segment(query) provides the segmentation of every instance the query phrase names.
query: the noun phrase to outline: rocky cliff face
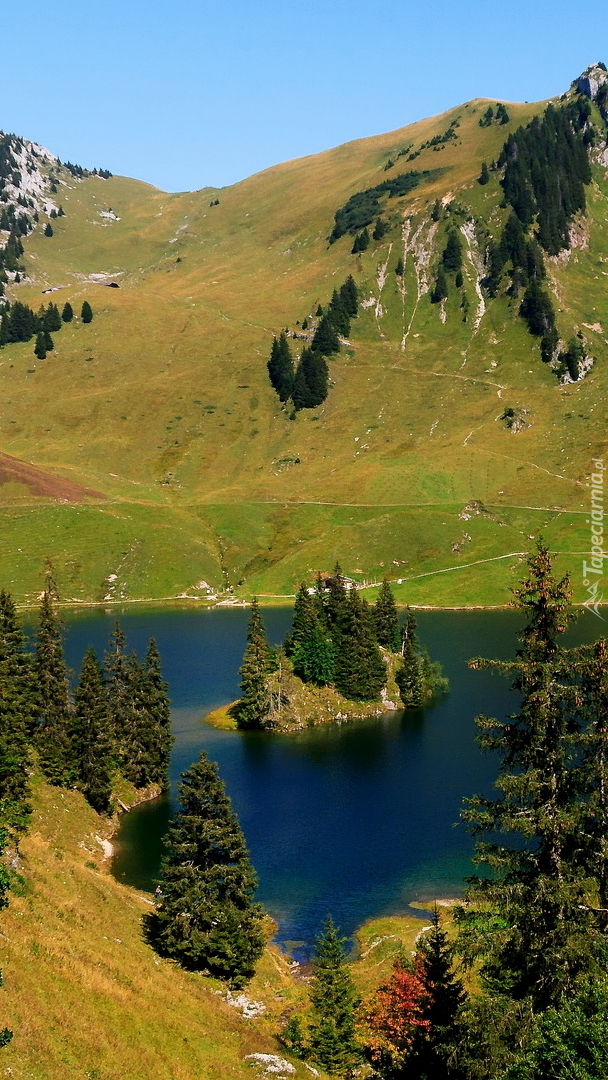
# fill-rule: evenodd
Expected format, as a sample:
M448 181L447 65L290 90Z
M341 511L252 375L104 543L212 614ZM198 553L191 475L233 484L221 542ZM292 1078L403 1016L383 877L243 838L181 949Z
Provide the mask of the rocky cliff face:
M597 100L600 89L608 82L608 73L603 64L596 63L589 66L578 78L575 82L575 86L578 92L585 95L593 100Z
M44 148L14 135L0 133L0 198L5 205L10 205L24 209L27 215L30 210L49 214L52 209L57 210L57 206L52 197L50 175L59 168L59 159Z

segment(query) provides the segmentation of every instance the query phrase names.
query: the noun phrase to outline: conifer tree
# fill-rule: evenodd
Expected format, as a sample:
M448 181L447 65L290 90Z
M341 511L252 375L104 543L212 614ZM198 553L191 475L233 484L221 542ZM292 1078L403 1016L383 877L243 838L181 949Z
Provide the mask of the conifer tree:
M29 792L28 775L31 763L29 743L34 717L34 691L30 656L26 649L25 638L17 616L14 603L10 594L2 590L0 594L0 820L6 836L13 836L25 831L32 811L28 801Z
M357 589L353 588L341 612L337 627L336 656L334 681L337 690L346 697L355 700L377 700L386 681L386 668L376 641L372 616L367 602L360 597Z
M328 390L328 368L323 354L305 346L302 352L295 375L292 394L294 405L297 411L304 408L314 408L321 404L327 396Z
M62 321L66 323L71 322L74 316L72 305L68 301L64 305L62 310L61 317Z
M285 654L289 657L294 653L305 639L309 631L313 605L313 600L305 583L301 583L295 601L291 629L285 640L284 645Z
M485 161L482 164L480 175L478 179L478 183L482 186L489 184L490 176L487 164Z
M588 902L589 882L583 879L574 853L580 849L580 811L575 781L580 755L580 736L571 688L573 668L572 658L559 642L571 619L569 579L553 577L549 551L541 540L528 562L528 576L516 593L516 607L528 617L514 663L477 659L470 666L515 673L514 687L522 697L519 712L504 722L483 716L477 718L482 749L494 751L501 760L496 799L478 796L466 801L463 817L473 835L478 836L477 859L492 868L492 878L475 878L469 896L482 904L481 911L460 912L463 948L471 955L482 954L481 972L486 986L518 1000L528 997L534 1008L546 1008L571 990L580 971L602 962L597 920Z
M281 401L285 403L293 394L294 370L293 359L285 332L281 332L279 338L273 338L270 358L267 365L270 380Z
M333 681L335 657L334 646L324 617L317 604L306 588L302 586L296 599L293 628L290 637L290 644L294 673L304 681L318 686L327 685Z
M93 318L93 311L91 306L89 302L85 300L82 305L81 312L81 319L84 324L90 323Z
M138 788L142 788L153 782L150 777L148 767L148 750L152 735L153 721L147 706L143 669L135 652L130 652L126 658L125 674L128 691L120 717L117 744L120 772Z
M253 900L257 883L241 829L215 765L202 753L200 759L183 774L179 790L180 809L169 827L166 842L167 853L162 864L156 911L146 919L148 939L160 954L176 960L185 968L206 973L226 980L234 987L242 986L253 973L264 944L261 908Z
M348 315L352 318L356 317L358 313L358 289L352 275L349 275L340 289L340 297Z
M324 314L320 319L312 341L312 351L325 355L330 355L339 351L340 345L337 333L328 314Z
M344 947L344 939L339 936L332 920L328 918L321 933L317 938L312 962L313 974L311 982L312 1021L310 1027L310 1048L313 1059L331 1076L346 1076L361 1061L361 1053L355 1034L355 1018L358 1000L348 967Z
M59 331L62 326L62 320L57 305L52 302L50 302L41 319L42 329L50 333Z
M47 355L46 340L45 332L41 331L37 334L34 352L35 356L39 359L45 359Z
M424 703L425 691L420 658L416 646L410 637L403 642L402 654L403 658L395 673L395 680L397 684L402 702L405 708L418 708Z
M316 595L329 627L332 633L338 625L343 611L348 602L348 592L346 588L340 565L336 561L333 572L327 583L327 590L323 590L321 579L317 580Z
M458 232L456 229L450 229L447 239L446 245L442 255L442 262L446 271L451 272L456 272L462 269L463 253L462 241Z
M438 267L435 284L431 292L430 298L432 303L438 303L448 297L448 286L446 274L443 262L441 262Z
M436 909L431 917L431 930L417 939L416 968L424 988L421 1000L421 1018L428 1023L418 1029L414 1042L413 1059L408 1074L414 1080L456 1080L464 1075L455 1060L457 1048L462 1036L461 1019L466 996L462 981L455 973L453 948L441 926Z
M75 705L72 721L71 743L74 760L74 780L91 806L101 814L110 811L112 760L108 713L101 666L93 649L88 648L83 659L80 677L75 693Z
M162 677L160 656L155 640L151 637L142 667L141 676L146 710L150 719L150 726L147 741L147 767L148 783L157 783L164 791L168 786L168 770L173 737L171 729L170 709L167 684Z
M52 564L47 562L45 577L45 586L42 596L36 638L34 672L36 691L37 719L36 741L42 770L48 782L59 786L68 784L73 780L74 767L70 736L70 718L71 708L68 672L63 653L63 626L55 607L58 597Z
M126 638L120 623L117 619L109 639L108 648L104 655L104 680L107 710L112 743L117 761L121 762L125 759L128 740L128 720L131 716L132 672L126 652Z
M401 642L397 609L388 578L384 578L373 610L376 638L379 644L393 652L398 652Z
M369 247L370 241L369 230L365 226L362 231L356 235L351 251L351 254L358 254L364 252Z
M242 728L259 728L264 726L264 722L268 714L270 702L267 676L270 663L270 651L257 599L253 597L251 611L247 633L247 643L243 660L239 673L241 678L241 698L235 708L238 726Z
M335 330L337 334L348 337L350 330L350 316L342 299L341 294L337 289L334 289L331 300L328 306L328 310L327 314L331 324Z

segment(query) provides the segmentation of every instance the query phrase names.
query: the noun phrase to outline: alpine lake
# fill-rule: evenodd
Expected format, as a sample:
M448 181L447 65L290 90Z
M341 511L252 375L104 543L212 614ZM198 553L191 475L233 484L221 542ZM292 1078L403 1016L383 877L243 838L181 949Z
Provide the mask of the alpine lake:
M308 957L314 937L329 913L346 937L367 919L398 912L429 916L409 904L463 896L466 876L472 872L472 841L459 821L463 797L491 792L497 764L491 755L483 756L476 743L475 716L480 713L503 717L517 709L517 698L506 679L491 670L471 671L467 661L478 656L506 659L514 657L521 616L512 610L417 612L419 638L450 680L450 692L424 709L385 714L377 718L308 729L294 735L217 731L204 723L207 712L238 697L238 669L243 656L249 611L243 608L192 610L131 609L76 613L66 617L66 658L76 672L89 644L102 656L116 618L120 619L129 646L143 656L150 636L157 641L170 694L175 741L171 762L171 791L167 796L140 805L124 816L114 842L113 873L120 882L153 892L162 853L164 832L176 804L179 775L204 751L217 765L238 814L259 879L258 898L278 925L276 940L300 960ZM291 609L265 608L262 613L270 643L281 643L291 624ZM585 610L567 637L568 645L601 637L605 623Z

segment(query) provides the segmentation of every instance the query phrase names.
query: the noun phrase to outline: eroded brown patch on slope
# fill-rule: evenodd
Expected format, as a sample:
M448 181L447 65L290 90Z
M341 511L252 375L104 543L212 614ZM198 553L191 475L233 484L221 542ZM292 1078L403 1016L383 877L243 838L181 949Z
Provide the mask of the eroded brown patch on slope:
M103 493L82 486L72 481L48 473L30 464L0 452L0 486L7 483L16 482L25 485L33 494L61 501L72 502L83 502L86 498L105 499Z

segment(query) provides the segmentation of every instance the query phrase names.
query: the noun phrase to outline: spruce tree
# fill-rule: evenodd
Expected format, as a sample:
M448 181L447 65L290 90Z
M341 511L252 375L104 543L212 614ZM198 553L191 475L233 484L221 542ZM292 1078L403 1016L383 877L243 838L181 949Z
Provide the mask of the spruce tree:
M347 338L350 331L350 317L342 298L338 290L334 289L331 301L328 306L328 317L337 334Z
M306 602L299 596L296 602L298 610L294 612L294 629L292 633L292 658L294 673L305 682L319 686L328 685L333 681L335 658L334 646L325 619L316 602L306 591Z
M283 331L278 338L273 338L270 358L267 365L269 377L272 385L282 402L286 401L292 396L294 377L294 370L293 359L286 336Z
M388 579L384 577L373 611L377 643L393 652L398 652L401 642L397 609L392 591Z
M310 986L312 1009L312 1021L310 1027L310 1048L313 1059L331 1076L347 1076L361 1060L361 1052L356 1038L355 1027L356 1010L359 1003L348 967L344 947L344 939L339 936L331 918L327 918L322 932L316 939L312 965L313 973Z
M99 813L106 813L110 810L112 758L108 713L101 666L93 649L88 648L83 659L80 677L75 693L74 710L72 721L71 743L74 760L74 777L76 784L92 807Z
M37 719L36 740L41 768L46 778L52 785L67 785L73 780L74 766L70 735L70 718L71 708L69 678L63 650L63 625L55 607L58 597L52 565L47 563L44 589L41 600L35 646L34 673L36 692Z
M82 305L81 312L81 318L82 322L86 324L91 322L93 318L93 311L91 306L89 302L85 300Z
M487 987L518 1000L528 998L535 1009L548 1007L571 990L580 972L601 963L602 948L598 936L598 920L589 903L590 884L581 874L575 853L581 849L580 807L576 779L582 750L576 702L583 692L572 693L573 660L559 641L571 620L569 579L553 577L550 554L542 540L528 562L528 575L516 594L516 607L528 617L514 663L478 659L470 665L515 674L513 686L522 699L519 711L505 722L484 716L477 717L481 748L495 752L500 762L496 798L478 796L466 801L462 817L478 840L476 859L491 868L492 876L473 879L469 898L482 906L460 913L463 947L471 955L482 955L481 974Z
M424 702L425 690L421 663L417 648L410 637L403 642L402 661L395 673L395 680L397 684L402 702L405 708L419 708Z
M179 962L183 967L227 980L234 987L242 986L253 973L264 944L262 910L253 900L257 883L241 829L215 765L203 755L183 775L179 790L180 808L171 824L165 841L167 852L162 864L155 912L146 921L148 938L158 952Z
M30 656L26 649L25 637L16 614L15 606L10 594L2 590L0 594L0 821L7 836L13 837L27 829L30 815L28 774L31 766L29 741L34 719L34 691Z
M446 274L443 262L439 264L434 287L431 292L430 297L432 303L438 303L447 298L448 294L448 286Z
M39 359L45 359L47 355L46 340L45 332L41 331L37 334L34 352L35 356Z
M483 186L488 185L490 178L488 167L485 161L482 164L481 171L478 179L478 183Z
M147 740L146 768L149 782L157 784L164 790L168 787L168 770L173 737L171 729L170 709L167 684L162 677L160 656L155 640L151 638L141 670L141 680L146 712L151 720Z
M448 236L445 248L442 255L442 262L446 271L451 272L456 272L461 270L463 261L463 250L462 241L458 232L456 229L451 229Z
M351 254L358 254L364 252L369 247L370 241L369 230L365 227L361 232L356 235L351 251Z
M62 321L66 323L71 322L74 316L72 305L68 302L66 302L63 307L62 311L61 316Z
M128 692L120 719L121 734L119 734L117 745L121 773L138 788L142 788L153 782L149 770L149 748L153 738L153 719L148 709L144 672L136 654L132 652L127 656L125 670Z
M348 315L352 318L356 317L358 313L358 289L352 275L349 275L340 289L340 297Z
M360 597L357 588L352 588L347 601L343 608L337 626L335 674L334 679L336 689L346 697L353 700L370 701L378 699L381 691L386 682L386 668L376 641L372 615L366 601Z
M330 355L339 351L340 347L338 336L330 317L326 314L321 317L312 340L312 351L325 355Z
M294 406L298 411L304 408L314 408L323 402L327 396L328 390L328 369L327 364L323 356L310 348L304 347L295 374L292 395Z
M241 680L241 698L235 707L238 726L245 729L263 727L269 710L270 700L267 677L270 664L270 651L257 599L253 597L251 611L247 633L247 642L243 661L239 672Z
M42 317L42 329L50 333L59 331L62 326L62 320L57 305L52 302L50 302Z
M117 619L109 639L108 648L104 655L104 681L106 697L106 704L114 753L118 762L125 760L128 741L128 721L130 717L132 686L131 678L132 672L126 652L126 638L119 621Z
M462 981L456 974L454 964L454 950L440 924L436 909L431 917L432 928L418 939L416 957L416 970L424 986L424 991L421 997L421 1019L427 1023L419 1027L414 1041L412 1059L408 1073L412 1080L456 1080L464 1075L455 1060L457 1048L462 1036L462 1016L466 995Z

